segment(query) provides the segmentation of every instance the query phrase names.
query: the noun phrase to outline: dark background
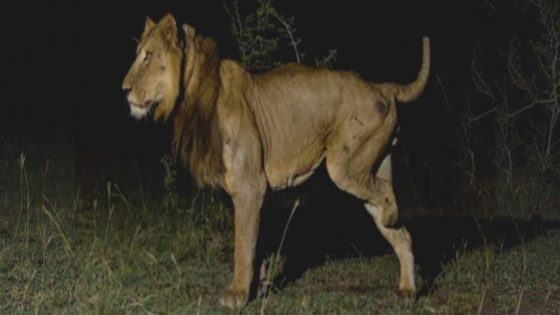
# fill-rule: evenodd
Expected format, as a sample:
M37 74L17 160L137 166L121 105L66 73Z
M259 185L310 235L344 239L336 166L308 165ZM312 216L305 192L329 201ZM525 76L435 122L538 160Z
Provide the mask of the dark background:
M133 58L135 43L133 39L141 34L145 17L149 16L156 20L167 12L173 13L179 23L187 22L197 28L198 32L211 36L217 41L223 57L236 59L237 55L229 27L229 19L220 0L199 2L179 1L161 1L150 4L136 1L88 2L78 3L66 0L29 0L2 4L2 59L4 63L0 84L2 91L1 132L21 134L33 129L37 130L60 127L67 133L77 132L76 140L97 138L97 134L127 123L124 97L119 85ZM497 42L517 24L487 19L488 9L484 1L463 1L450 3L446 1L391 1L389 5L383 1L366 3L352 0L343 4L319 1L278 1L275 5L283 15L295 17L297 34L303 41L301 47L307 56L304 62L313 63L315 57L320 57L330 48L337 48L339 52L335 69L354 70L366 79L374 81L392 80L400 82L413 79L418 69L420 57L420 39L424 34L432 37L433 55L433 74L444 67L448 71L462 71L463 57L468 57L476 43L491 44ZM252 6L243 4L242 8L248 13ZM288 61L295 59L290 54L282 58Z
M135 122L129 115L121 83L134 57L136 37L140 37L146 15L156 20L170 11L180 24L187 22L196 27L197 32L214 37L223 57L237 59L237 52L222 1L164 1L154 2L124 1L101 1L77 2L66 0L28 0L19 2L2 3L1 34L3 48L0 52L4 65L0 77L0 134L36 141L72 143L77 147L77 171L87 177L92 166L119 169L119 164L132 160L160 169L159 158L170 149L170 124L156 125L150 122ZM332 47L338 49L337 60L333 68L354 71L367 80L407 82L415 78L421 62L421 38L425 35L431 36L432 52L431 79L423 95L416 103L399 106L400 145L396 154L396 173L408 174L400 186L415 185L427 196L431 195L430 186L440 186L452 164L454 137L454 128L434 78L436 73L444 73L457 85L469 81L469 59L475 47L503 47L512 34L524 34L523 17L510 1L497 1L493 11L485 1L379 1L369 2L349 0L342 2L318 1L276 1L275 6L283 15L295 18L296 35L303 40L300 49L306 53L304 63L312 64ZM279 59L286 62L295 59L290 49L285 49ZM250 1L242 1L242 12L249 13L254 4Z

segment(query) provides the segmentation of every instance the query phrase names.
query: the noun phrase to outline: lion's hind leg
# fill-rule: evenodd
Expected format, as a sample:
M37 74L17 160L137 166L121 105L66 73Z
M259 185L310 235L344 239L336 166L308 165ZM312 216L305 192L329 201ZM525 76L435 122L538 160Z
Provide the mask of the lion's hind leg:
M377 227L382 235L391 245L398 258L400 266L400 276L399 291L402 296L413 297L416 291L414 275L414 258L411 247L412 243L410 235L405 227L393 228L386 227L382 222L381 217L382 217L380 209L366 202L365 207L372 216Z
M400 266L400 279L399 290L402 295L411 296L415 295L414 268L414 259L411 247L411 238L409 232L403 227L391 227L397 219L397 205L390 178L390 156L385 157L381 164L382 169L375 177L371 172L372 165L379 157L385 146L383 135L379 138L371 137L368 142L354 145L349 141L339 143L339 147L333 146L327 149L327 169L331 178L340 189L366 202L365 207L372 216L377 227L384 238L390 243L398 258Z
M414 267L414 258L411 246L412 244L410 235L406 228L401 226L397 228L387 226L385 223L383 210L378 206L374 205L367 201L364 206L373 218L375 223L381 234L389 243L397 256L400 266L400 275L399 292L404 296L414 296L415 292ZM366 189L348 189L342 189L362 199L368 200L359 197ZM386 184L391 182L378 178L373 179L372 175L370 182L378 181L378 185L382 183ZM393 196L387 199L395 198L392 189L384 192ZM369 189L374 189L375 185L371 185ZM336 184L340 187L342 185Z
M411 238L409 232L403 227L396 229L388 228L383 224L381 211L371 204L366 203L365 208L372 216L377 227L385 239L390 243L398 258L400 265L400 279L399 290L402 295L407 296L414 296L415 292L414 271L414 257L411 248ZM392 182L392 168L391 155L387 154L381 163L376 175L379 178Z

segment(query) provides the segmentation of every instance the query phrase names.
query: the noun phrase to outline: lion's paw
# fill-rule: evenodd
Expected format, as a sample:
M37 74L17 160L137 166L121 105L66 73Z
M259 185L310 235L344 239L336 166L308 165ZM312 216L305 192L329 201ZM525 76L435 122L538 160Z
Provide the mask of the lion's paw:
M226 289L220 298L220 304L226 307L234 309L242 307L247 304L249 296L248 291L238 291L231 289Z
M398 293L401 297L409 299L414 299L416 294L415 289L413 288L399 288Z

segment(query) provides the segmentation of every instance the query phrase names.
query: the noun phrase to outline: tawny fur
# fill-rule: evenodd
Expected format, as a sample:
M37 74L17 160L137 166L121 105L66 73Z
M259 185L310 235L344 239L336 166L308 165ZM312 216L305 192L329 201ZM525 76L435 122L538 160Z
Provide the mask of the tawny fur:
M392 187L390 156L382 156L396 122L396 101L407 102L415 100L423 91L428 77L430 60L428 38L424 39L423 61L417 80L407 85L392 83L370 83L349 72L334 71L295 64L289 64L259 75L251 75L236 61L219 59L214 40L196 35L192 27L184 24L185 37L179 40L175 19L169 14L156 23L147 18L145 29L137 50L137 57L123 83L123 89L127 90L132 113L152 112L155 120L174 118L174 149L180 159L199 183L223 187L231 197L235 208L235 234L234 273L232 283L221 299L222 304L233 307L244 305L248 301L250 284L253 279L253 262L262 202L267 187L278 189L299 184L307 179L318 165L325 159L329 175L338 187L362 200L383 235L390 243L398 256L401 268L400 291L405 294L414 294L415 289L410 234L403 228L391 228L398 216L397 205ZM377 162L380 166L375 176L372 168Z

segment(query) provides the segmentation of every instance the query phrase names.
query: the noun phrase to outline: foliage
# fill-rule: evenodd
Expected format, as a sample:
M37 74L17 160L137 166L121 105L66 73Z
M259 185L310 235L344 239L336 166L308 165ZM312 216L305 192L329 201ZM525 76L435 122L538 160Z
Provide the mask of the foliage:
M238 48L241 61L248 69L257 71L269 69L275 64L274 57L279 48L281 43L281 39L288 39L294 50L296 61L300 62L301 54L298 49L301 39L294 37L295 29L294 19L285 17L278 12L272 4L272 0L257 0L257 6L254 11L244 16L237 0L230 5L223 3L231 21L231 30Z
M238 50L241 63L250 70L259 71L267 70L280 64L279 52L287 45L293 52L293 61L299 63L303 62L305 54L301 49L301 39L296 36L295 19L281 14L274 6L272 0L257 0L255 9L246 14L242 14L242 8L237 0L230 4L224 3L225 9L230 18L230 27ZM315 59L315 65L322 67L331 67L336 60L337 49L329 49L325 55Z
M177 208L179 201L179 197L177 191L177 174L176 165L172 157L168 155L163 156L160 161L164 169L163 186L165 192L163 198L163 203L166 209L168 210Z
M198 196L191 204L178 203L185 212L161 211L161 192L123 195L130 183L120 181L109 185L105 195L84 198L75 194L73 148L47 148L1 143L6 150L0 152L0 172L7 178L1 182L0 221L0 314L232 314L217 303L220 290L230 281L232 244L231 212L208 196ZM560 234L557 229L509 250L489 245L476 250L458 249L451 261L442 262L442 271L433 284L414 302L399 298L394 292L399 268L392 253L366 257L332 258L322 265L311 268L278 294L269 294L266 299L257 299L241 310L241 314L420 314L509 313L536 310L543 314L554 313L560 300L559 292ZM27 181L19 176L27 172ZM21 152L25 152L25 163L21 158ZM108 201L96 203L97 198Z
M450 99L445 76L439 76L438 80L457 127L461 150L459 166L468 177L468 191L481 201L478 205L486 204L502 214L507 213L524 216L534 213L541 216L557 212L558 199L553 196L559 193L557 184L560 180L560 131L558 125L560 114L560 47L560 4L553 0L536 0L530 2L526 9L527 17L534 17L532 28L538 30L524 37L514 37L507 48L486 52L476 47L471 61L472 88L463 89L463 103ZM485 170L488 176L482 176Z

